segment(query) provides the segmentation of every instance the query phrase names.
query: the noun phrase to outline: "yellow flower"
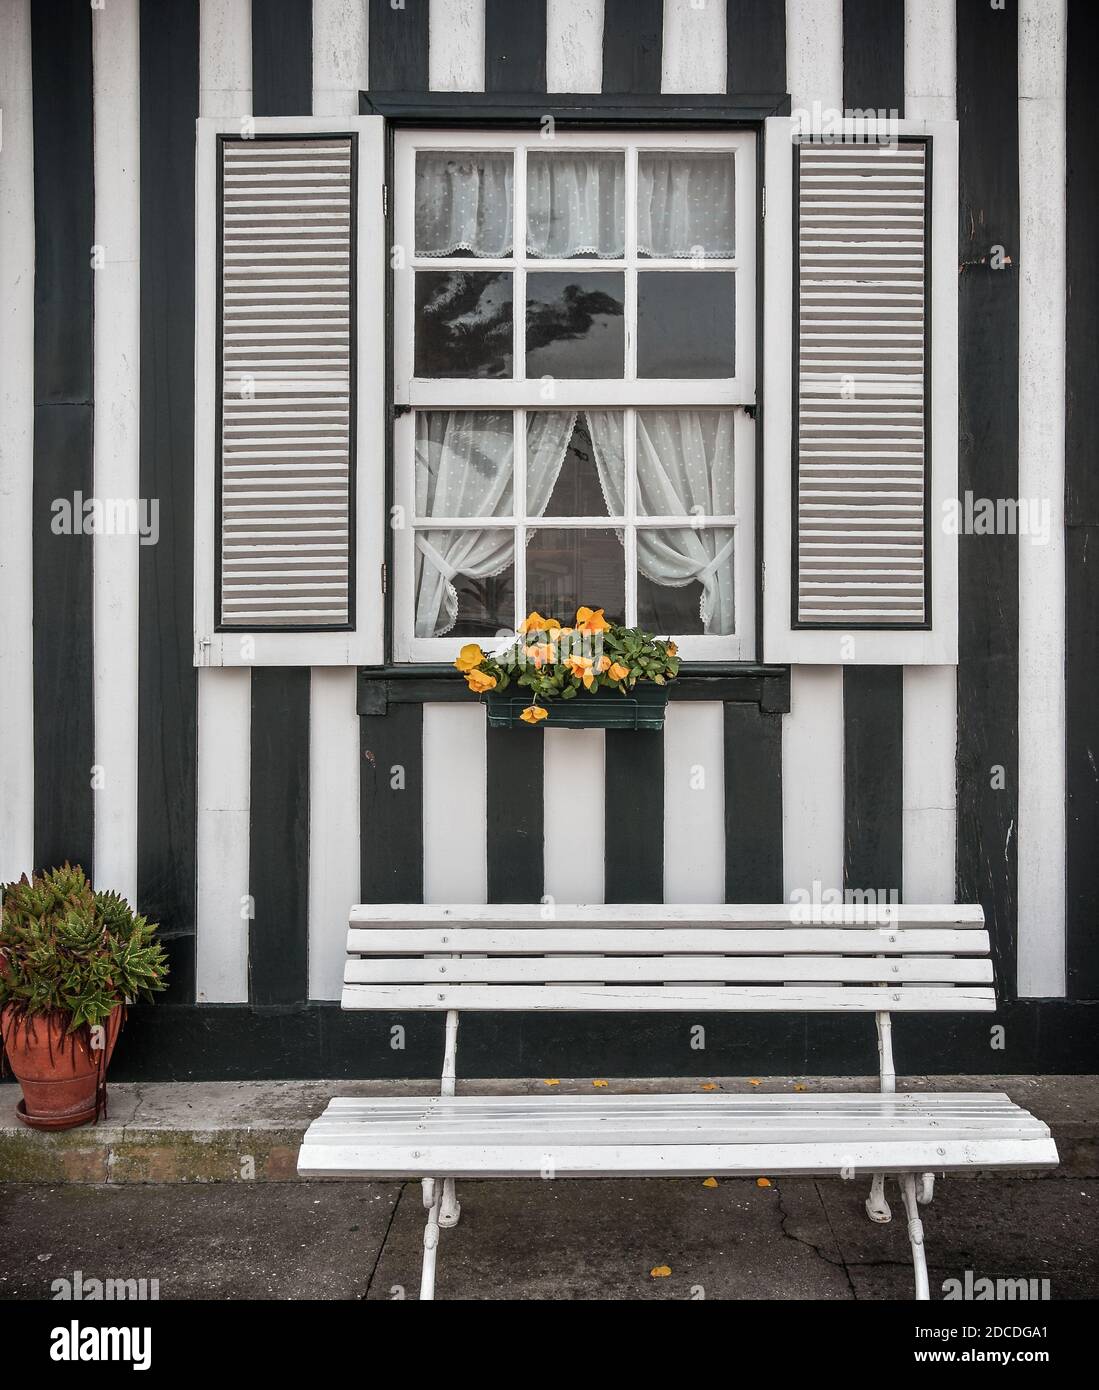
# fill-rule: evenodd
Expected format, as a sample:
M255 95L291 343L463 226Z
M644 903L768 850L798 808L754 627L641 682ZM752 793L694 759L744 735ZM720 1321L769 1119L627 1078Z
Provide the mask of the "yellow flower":
M471 643L462 647L459 655L453 663L458 670L464 673L472 670L479 665L485 658L485 654L477 643Z
M573 676L581 680L586 689L592 689L595 683L595 676L592 670L593 658L580 656L571 656L566 659L566 665Z
M553 664L556 659L556 650L552 642L547 642L523 647L524 655L533 660L536 669L540 669L545 664Z
M583 606L577 610L576 621L578 630L586 634L608 631L611 625L605 620L603 608L594 610Z
M612 663L610 657L604 654L599 658L598 671L601 674L607 671L610 667Z
M612 679L619 682L624 680L630 675L630 669L620 663L616 662L609 667L609 674Z
M475 669L466 673L467 687L473 692L479 694L490 690L496 687L497 683L496 677L482 671Z
M675 642L670 641L666 643L667 653L674 658L678 653L678 648Z
M532 611L524 621L519 625L518 632L525 633L536 631L549 631L560 628L560 624L556 619L544 617L536 611Z
M548 711L543 708L531 705L523 710L520 717L525 722L534 725L548 717Z

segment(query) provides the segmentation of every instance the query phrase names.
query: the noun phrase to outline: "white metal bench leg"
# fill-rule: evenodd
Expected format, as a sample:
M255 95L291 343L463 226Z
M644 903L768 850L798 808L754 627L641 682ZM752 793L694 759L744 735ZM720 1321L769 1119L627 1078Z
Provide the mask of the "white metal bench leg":
M930 1301L928 1276L924 1246L924 1236L923 1225L918 1213L915 1174L907 1173L901 1176L900 1183L908 1225L908 1231L912 1252L915 1279L916 1301Z
M872 1178L871 1192L865 1203L867 1213L871 1220L881 1225L891 1221L892 1213L884 1192L885 1175L881 1173L875 1173Z
M435 1276L440 1227L439 1215L442 1198L442 1182L438 1179L424 1179L423 1184L424 1201L429 1210L423 1238L424 1251L420 1291L420 1300L434 1300Z
M461 1214L461 1206L456 1196L455 1185L455 1178L447 1177L444 1181L439 1216L439 1222L440 1226L449 1228L457 1225Z
M935 1175L932 1171L921 1174L917 1186L917 1200L920 1205L927 1205L933 1200Z

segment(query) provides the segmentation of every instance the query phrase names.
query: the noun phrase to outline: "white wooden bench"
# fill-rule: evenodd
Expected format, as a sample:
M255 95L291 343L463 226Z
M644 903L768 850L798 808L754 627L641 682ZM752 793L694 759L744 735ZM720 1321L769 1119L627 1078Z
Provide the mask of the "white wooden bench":
M873 1178L866 1208L873 1221L890 1221L884 1175L896 1175L906 1212L918 1299L930 1297L918 1203L931 1200L934 1171L1053 1168L1059 1160L1048 1127L1000 1093L896 1094L890 1030L892 1013L995 1009L991 959L981 908L962 905L818 908L818 921L804 921L812 909L776 905L470 906L387 905L352 908L342 1005L347 1009L447 1011L441 1095L421 1098L335 1099L307 1131L297 1162L301 1177L421 1178L427 1212L420 1298L433 1298L439 1229L459 1220L454 1179L500 1177L774 1176L828 1173ZM715 1011L871 1012L876 1018L881 1091L874 1093L457 1096L455 1061L460 1010L672 1011L695 1017Z

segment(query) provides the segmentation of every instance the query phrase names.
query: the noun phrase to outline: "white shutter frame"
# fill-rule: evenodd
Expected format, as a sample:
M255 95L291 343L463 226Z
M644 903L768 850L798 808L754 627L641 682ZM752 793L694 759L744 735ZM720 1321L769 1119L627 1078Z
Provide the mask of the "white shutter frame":
M797 212L793 202L796 137L812 138L799 120L772 117L765 122L765 189L762 389L763 467L763 660L811 664L957 664L957 536L943 528L944 506L958 497L957 232L958 184L958 127L955 121L902 120L882 123L882 135L926 138L929 142L931 188L929 333L927 347L931 401L928 434L931 477L928 495L930 552L925 575L930 599L931 627L883 628L860 622L827 628L796 626L792 620L793 534L792 517L796 459L794 444L794 253ZM865 140L875 132L875 122L838 123L825 134L836 141L844 135Z
M384 601L381 581L385 542L384 469L386 438L385 365L385 322L384 117L336 117L249 118L249 129L259 136L356 137L356 242L352 270L355 280L355 310L352 316L355 404L352 496L354 516L354 628L302 631L251 631L245 628L218 631L218 596L216 588L218 437L217 345L221 329L218 319L218 136L242 137L242 119L200 118L197 122L196 183L195 489L194 590L194 666L329 666L380 664L384 659Z

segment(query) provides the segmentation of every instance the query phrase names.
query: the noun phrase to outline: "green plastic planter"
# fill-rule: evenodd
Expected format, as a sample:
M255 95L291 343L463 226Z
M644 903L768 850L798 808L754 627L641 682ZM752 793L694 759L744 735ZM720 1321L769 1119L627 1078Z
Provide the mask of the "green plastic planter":
M647 730L663 729L669 692L668 687L646 683L637 685L627 696L612 687L600 687L594 692L581 691L571 700L556 699L542 703L549 717L535 726L527 726L521 719L521 712L531 704L530 692L510 690L501 693L489 692L486 698L489 728L537 727L542 728L589 728Z

